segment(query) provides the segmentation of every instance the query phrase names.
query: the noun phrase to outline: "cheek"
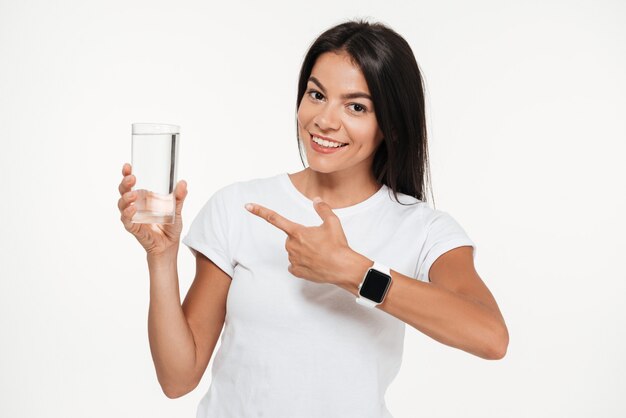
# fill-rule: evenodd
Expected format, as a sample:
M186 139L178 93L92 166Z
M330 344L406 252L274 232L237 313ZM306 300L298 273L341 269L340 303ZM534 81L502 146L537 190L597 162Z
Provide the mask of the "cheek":
M304 129L309 123L312 117L311 113L312 113L309 107L304 101L304 98L298 109L297 116L298 121L300 125L301 129Z
M350 137L355 141L363 146L368 146L375 147L378 133L378 127L375 122L362 120L348 124L347 122L344 126L349 133Z

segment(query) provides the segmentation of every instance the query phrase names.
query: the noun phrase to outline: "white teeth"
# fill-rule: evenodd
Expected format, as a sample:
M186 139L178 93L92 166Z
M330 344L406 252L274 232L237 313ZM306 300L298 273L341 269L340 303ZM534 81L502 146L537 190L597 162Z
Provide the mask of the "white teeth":
M322 146L330 148L334 148L342 146L344 144L334 142L326 141L328 140L323 140L313 135L312 136L312 140L318 144Z

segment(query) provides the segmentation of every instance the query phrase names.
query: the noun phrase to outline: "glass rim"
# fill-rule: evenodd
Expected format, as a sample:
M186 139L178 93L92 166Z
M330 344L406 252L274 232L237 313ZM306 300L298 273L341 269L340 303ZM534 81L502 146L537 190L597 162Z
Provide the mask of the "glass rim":
M157 123L132 123L132 134L180 134L180 126L178 125Z

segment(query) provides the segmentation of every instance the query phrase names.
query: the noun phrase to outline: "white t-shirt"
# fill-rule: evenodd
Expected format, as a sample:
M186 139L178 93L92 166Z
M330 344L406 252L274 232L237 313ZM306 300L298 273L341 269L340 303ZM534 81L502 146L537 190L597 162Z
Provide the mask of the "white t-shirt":
M322 222L311 201L294 186L286 172L275 176L233 183L218 190L201 209L182 242L193 251L200 251L232 278L227 301L227 311L220 346L215 355L210 388L198 406L197 418L348 418L390 418L384 398L388 386L398 373L402 359L405 323L377 308L369 308L356 303L354 295L336 285L315 283L292 275L287 269L289 262L285 244L287 236L283 231L245 209L245 203L256 203L273 210L292 221L307 226L317 226ZM397 194L402 203L417 203L404 206L395 201L391 189L384 185L373 195L356 205L332 210L340 220L351 249L404 275L427 281L430 267L440 255L456 247L463 246L475 246L462 228L451 216L407 195Z

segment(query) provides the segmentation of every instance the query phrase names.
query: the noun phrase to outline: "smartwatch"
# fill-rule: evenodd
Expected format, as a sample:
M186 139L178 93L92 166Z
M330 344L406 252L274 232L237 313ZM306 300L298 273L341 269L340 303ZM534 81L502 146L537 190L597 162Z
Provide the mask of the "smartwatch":
M368 269L359 287L359 295L356 299L356 302L364 306L372 308L383 302L390 286L392 281L392 278L390 272L390 268L378 262L374 262L374 265Z

